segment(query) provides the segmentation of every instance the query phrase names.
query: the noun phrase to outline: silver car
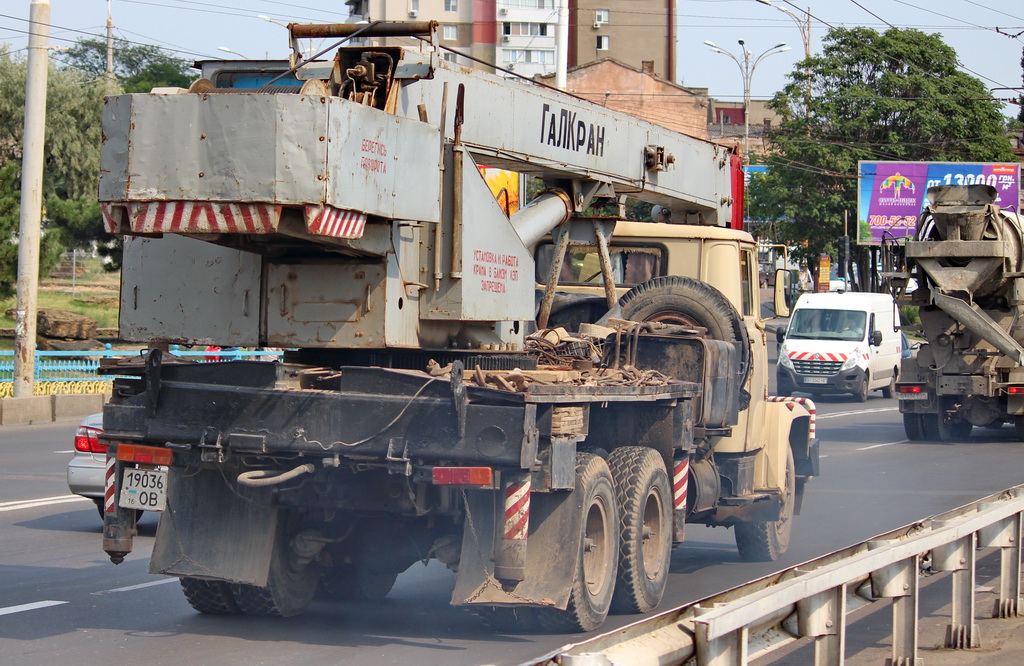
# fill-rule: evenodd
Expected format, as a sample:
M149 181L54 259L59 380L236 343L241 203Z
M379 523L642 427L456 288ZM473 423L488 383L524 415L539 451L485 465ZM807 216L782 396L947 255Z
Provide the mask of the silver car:
M68 465L67 472L68 485L71 492L92 499L95 503L102 519L103 516L103 503L105 484L106 447L98 441L97 436L103 432L102 413L97 413L88 416L81 422L76 432L74 443L74 456Z

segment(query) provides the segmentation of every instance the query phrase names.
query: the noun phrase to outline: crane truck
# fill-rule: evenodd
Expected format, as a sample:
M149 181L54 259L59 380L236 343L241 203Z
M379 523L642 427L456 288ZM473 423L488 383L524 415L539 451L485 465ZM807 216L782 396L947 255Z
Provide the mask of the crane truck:
M451 603L474 608L490 619L548 630L592 630L613 612L644 612L657 606L665 589L673 544L683 541L686 522L731 527L743 557L770 561L785 552L805 481L818 472L813 403L768 397L764 321L760 318L756 242L744 231L726 228L742 205L734 196L737 158L732 150L676 133L527 81L505 79L444 60L436 44L436 24L291 25L291 61L201 62L202 77L190 87L106 98L100 198L106 228L126 237L121 292L120 336L148 345L140 358L105 369L116 378L103 421L108 453L103 548L117 564L132 550L136 509L161 510L149 571L179 577L187 602L202 613L288 616L301 612L314 597L380 599L409 565L437 558L456 573ZM510 219L480 176L479 165L518 170L543 182L540 193ZM190 363L168 352L169 343L285 348L283 362ZM297 46L302 37L420 36L421 49L338 45L330 62L303 57ZM658 204L661 223L622 223L625 195Z
M996 205L997 191L990 185L941 185L927 190L928 203L914 236L904 247L907 272L896 280L913 278L918 286L911 293L897 288L900 303L919 307L918 332L926 339L915 356L903 358L896 392L908 439L942 441L968 438L974 426L997 426L1013 422L1018 439L1024 442L1024 332L1020 327L1024 270L1024 217Z

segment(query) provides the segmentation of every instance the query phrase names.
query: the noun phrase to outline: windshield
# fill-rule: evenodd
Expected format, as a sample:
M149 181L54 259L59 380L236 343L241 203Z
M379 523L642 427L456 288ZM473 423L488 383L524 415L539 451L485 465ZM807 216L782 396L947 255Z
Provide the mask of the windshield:
M864 311L802 308L795 311L787 334L787 338L857 341L863 340L865 336L866 315Z

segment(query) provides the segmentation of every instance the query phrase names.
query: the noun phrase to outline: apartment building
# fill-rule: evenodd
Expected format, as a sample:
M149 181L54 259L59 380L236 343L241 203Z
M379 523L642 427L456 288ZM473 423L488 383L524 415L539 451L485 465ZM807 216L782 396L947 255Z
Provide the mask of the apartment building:
M441 25L440 40L442 46L452 50L447 57L459 61L458 54L466 54L529 78L554 73L557 60L556 37L560 0L346 0L353 20L437 20ZM655 73L669 80L674 78L674 55L671 17L676 0L568 0L569 40L567 55L570 68L609 57L638 70L644 61L655 63ZM411 40L391 38L386 43L405 44Z

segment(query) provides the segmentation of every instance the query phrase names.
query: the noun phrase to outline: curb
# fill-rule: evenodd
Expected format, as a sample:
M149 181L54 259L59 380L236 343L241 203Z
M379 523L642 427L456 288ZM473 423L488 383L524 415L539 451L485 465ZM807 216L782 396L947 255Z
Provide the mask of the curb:
M0 426L17 425L28 425L51 422L67 418L84 416L102 411L104 405L110 398L110 393L97 393L93 394L50 395L9 398L0 399Z

